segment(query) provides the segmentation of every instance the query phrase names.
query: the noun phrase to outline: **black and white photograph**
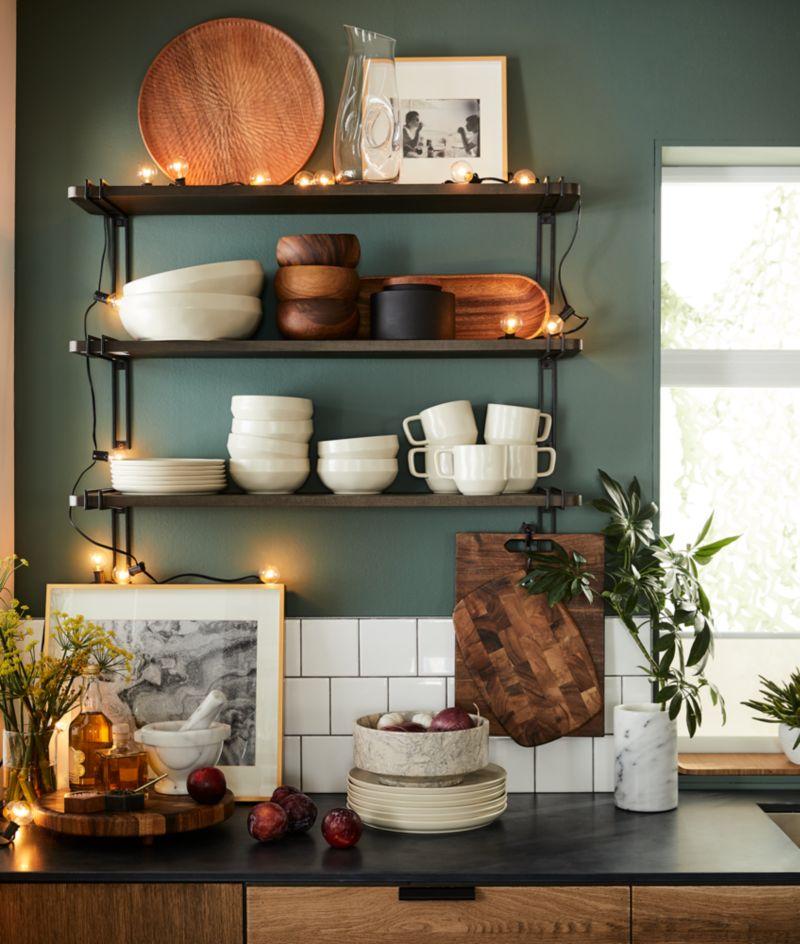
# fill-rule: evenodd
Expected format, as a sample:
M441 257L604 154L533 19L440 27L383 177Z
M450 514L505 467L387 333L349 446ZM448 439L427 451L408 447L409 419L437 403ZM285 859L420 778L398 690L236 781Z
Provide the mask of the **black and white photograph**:
M401 116L403 120L403 158L438 159L479 158L481 154L480 145L480 99L409 99L401 101Z

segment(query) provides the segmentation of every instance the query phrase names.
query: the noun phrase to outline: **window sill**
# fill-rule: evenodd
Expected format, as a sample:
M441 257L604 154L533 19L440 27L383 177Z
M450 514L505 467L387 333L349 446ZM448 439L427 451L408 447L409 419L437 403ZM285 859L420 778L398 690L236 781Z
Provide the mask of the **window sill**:
M695 776L800 776L800 766L791 763L783 754L767 753L679 753L678 758L678 771L680 775Z

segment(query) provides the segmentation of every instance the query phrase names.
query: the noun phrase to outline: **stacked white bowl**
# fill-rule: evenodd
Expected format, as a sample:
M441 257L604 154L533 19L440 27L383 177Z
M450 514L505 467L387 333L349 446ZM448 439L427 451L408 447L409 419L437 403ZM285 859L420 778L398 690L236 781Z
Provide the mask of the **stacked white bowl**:
M120 458L110 460L111 479L113 488L123 493L134 494L209 494L223 490L226 485L225 463L223 459L161 458L137 459Z
M261 263L255 260L240 260L188 267L152 275L127 283L116 303L124 328L134 340L215 340L248 338L258 329L262 316L261 294L264 283L264 272Z
M398 473L397 455L399 450L399 441L397 435L382 435L323 441L319 442L317 472L322 483L336 494L377 494L388 488L394 481Z
M237 395L232 397L231 410L233 417L231 433L228 438L229 466L231 477L244 491L261 494L289 494L300 488L310 474L309 442L313 434L313 400L298 397Z

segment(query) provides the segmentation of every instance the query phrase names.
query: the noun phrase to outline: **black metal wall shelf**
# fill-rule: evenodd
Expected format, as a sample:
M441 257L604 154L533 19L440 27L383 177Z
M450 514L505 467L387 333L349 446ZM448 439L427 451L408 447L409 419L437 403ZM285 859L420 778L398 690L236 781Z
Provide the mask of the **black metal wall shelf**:
M582 351L582 340L575 338L551 338L495 340L393 341L363 340L331 341L246 340L242 341L132 341L105 337L90 337L88 343L84 340L72 340L69 344L70 353L110 358L147 359L187 358L382 357L452 357L525 358L538 359L575 356Z
M377 184L301 188L291 185L257 187L246 185L204 186L146 185L114 186L104 183L87 183L67 188L69 200L90 214L124 218L149 215L291 214L362 213L462 213L485 212L558 213L574 210L580 195L580 184L566 182L538 183L525 186L506 184L447 184L433 185Z

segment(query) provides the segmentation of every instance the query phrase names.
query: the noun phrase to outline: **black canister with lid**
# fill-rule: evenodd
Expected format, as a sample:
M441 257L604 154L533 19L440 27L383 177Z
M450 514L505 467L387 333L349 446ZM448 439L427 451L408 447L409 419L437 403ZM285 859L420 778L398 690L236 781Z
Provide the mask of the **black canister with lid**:
M391 284L372 294L370 301L371 319L371 338L383 340L440 340L453 339L455 335L455 297L453 293L443 291L440 285L419 282Z

